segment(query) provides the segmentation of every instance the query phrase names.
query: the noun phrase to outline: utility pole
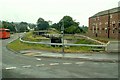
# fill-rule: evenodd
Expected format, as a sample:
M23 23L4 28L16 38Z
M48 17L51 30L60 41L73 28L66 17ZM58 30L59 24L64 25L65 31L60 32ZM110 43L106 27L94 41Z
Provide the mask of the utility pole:
M62 20L61 32L62 36L62 53L64 57L64 21Z
M108 9L108 30L107 28L108 32L108 38L110 38L110 13Z

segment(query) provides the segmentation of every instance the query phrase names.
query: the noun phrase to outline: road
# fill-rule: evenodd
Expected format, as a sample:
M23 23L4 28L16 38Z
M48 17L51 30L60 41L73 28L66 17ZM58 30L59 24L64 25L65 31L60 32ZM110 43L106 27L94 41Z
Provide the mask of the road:
M81 61L78 59L65 59L47 58L39 58L21 55L22 54L11 52L13 51L9 51L6 47L7 44L12 41L18 37L18 35L12 35L10 39L0 40L1 41L0 45L2 45L2 52L0 52L0 56L2 53L2 77L5 78L117 78L118 76L118 63L99 62L85 61Z

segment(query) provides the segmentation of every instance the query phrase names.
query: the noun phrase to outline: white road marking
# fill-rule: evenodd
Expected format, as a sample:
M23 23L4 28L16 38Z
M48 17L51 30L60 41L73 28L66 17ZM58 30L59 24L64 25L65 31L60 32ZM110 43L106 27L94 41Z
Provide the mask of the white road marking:
M37 58L35 59L39 61L43 59Z
M25 68L30 68L31 66L32 65L28 65L24 66L21 67Z
M64 63L62 64L68 65L69 64L73 64L71 63Z
M83 64L85 62L77 62L74 64Z
M44 64L37 64L36 66L38 67L46 65Z
M17 69L15 68L17 67L9 67L4 69L8 70Z
M51 67L53 65L59 65L59 63L50 63Z

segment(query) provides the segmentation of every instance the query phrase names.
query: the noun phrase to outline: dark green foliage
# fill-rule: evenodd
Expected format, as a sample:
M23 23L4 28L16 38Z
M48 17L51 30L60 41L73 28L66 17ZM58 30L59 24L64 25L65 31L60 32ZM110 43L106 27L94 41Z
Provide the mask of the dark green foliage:
M88 31L88 27L83 25L84 26L80 27L83 31L83 33L86 33Z
M28 23L24 22L21 22L19 25L19 32L28 32L29 31L27 27L28 27Z
M49 26L48 22L43 19L44 18L39 18L37 22L37 28L36 26L35 30L45 30L49 28Z
M28 24L31 30L32 29L33 29L37 26L34 24L30 24L32 23Z
M28 32L29 31L27 27L28 27L28 23L26 22L16 23L12 22L2 21L2 28L5 28L10 29L10 32Z
M16 32L14 23L12 21L11 23L6 21L2 21L2 28L5 28L10 29L11 32Z
M64 26L64 33L67 34L71 34L80 33L84 31L79 27L79 22L75 22L72 18L73 17L68 16L64 16L59 22L60 23L56 23L52 25L52 28L54 28L58 30L59 31L61 31L61 26Z
M60 31L60 28L58 23L54 23L51 27L56 29Z

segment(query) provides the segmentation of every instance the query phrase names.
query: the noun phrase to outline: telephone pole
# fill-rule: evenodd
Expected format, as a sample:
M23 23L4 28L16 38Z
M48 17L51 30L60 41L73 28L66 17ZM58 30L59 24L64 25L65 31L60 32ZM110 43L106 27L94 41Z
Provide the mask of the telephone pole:
M107 28L108 32L108 38L110 38L110 13L108 9L108 30Z
M62 20L61 32L62 36L62 53L64 57L64 21Z

